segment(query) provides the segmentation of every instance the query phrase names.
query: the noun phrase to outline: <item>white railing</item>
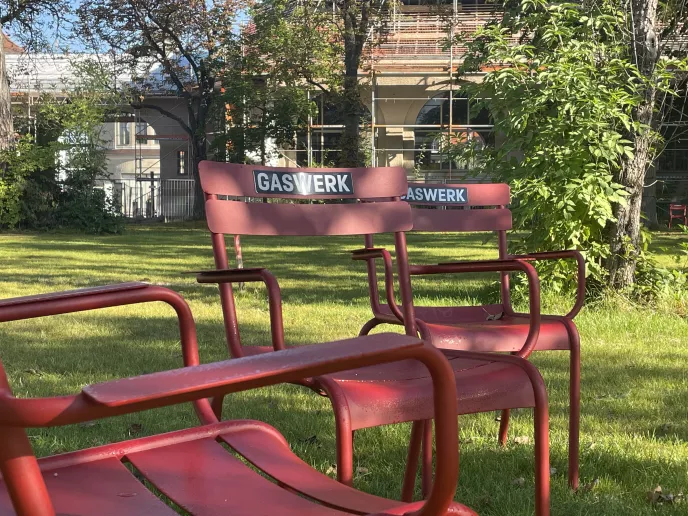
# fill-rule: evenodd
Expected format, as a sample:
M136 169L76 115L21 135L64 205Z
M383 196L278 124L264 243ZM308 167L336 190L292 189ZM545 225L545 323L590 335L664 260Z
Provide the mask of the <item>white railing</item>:
M133 219L160 219L167 221L192 219L194 211L195 191L195 181L191 179L164 179L153 181L151 189L151 182L145 182L126 180L103 181L103 188L111 198L113 205L126 217Z

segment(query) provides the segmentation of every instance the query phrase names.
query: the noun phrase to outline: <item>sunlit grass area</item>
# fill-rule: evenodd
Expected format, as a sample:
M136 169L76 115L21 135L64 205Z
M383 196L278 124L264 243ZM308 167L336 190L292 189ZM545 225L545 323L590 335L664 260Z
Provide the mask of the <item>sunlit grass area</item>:
M563 352L545 352L533 356L549 386L551 420L552 506L554 515L688 515L688 503L653 505L646 495L659 484L665 493L688 493L688 321L679 314L640 307L617 300L597 303L585 308L576 321L582 336L582 389L581 490L575 494L566 487L568 358ZM141 280L164 285L181 292L190 303L197 321L203 362L227 358L217 287L197 284L185 271L213 267L209 233L200 225L131 226L124 236L93 237L66 233L0 235L0 297L10 297L124 281ZM85 384L181 366L181 354L173 311L163 304L124 307L0 325L0 354L17 396L75 393ZM347 251L361 247L361 238L304 239L243 238L245 266L268 266L279 279L283 290L286 339L289 345L304 345L353 336L370 316L364 265L351 261ZM461 417L461 475L456 498L484 515L527 515L533 513L532 417L529 410L515 411L508 447L497 446L495 413ZM335 442L333 418L329 401L297 386L280 386L231 396L224 403L228 417L261 419L282 431L298 455L324 473L333 471ZM191 426L198 423L190 406L186 405L72 427L29 431L38 455L46 455ZM359 431L355 442L356 486L371 493L399 498L409 425ZM413 282L418 303L456 304L483 303L496 299L496 275L461 277L433 277ZM409 235L412 263L496 257L496 242L478 234L467 238L432 235ZM236 295L244 344L269 344L268 310L263 288L249 284ZM676 233L657 234L652 248L663 265L675 266L671 253L683 237ZM568 300L545 294L547 310L566 313Z

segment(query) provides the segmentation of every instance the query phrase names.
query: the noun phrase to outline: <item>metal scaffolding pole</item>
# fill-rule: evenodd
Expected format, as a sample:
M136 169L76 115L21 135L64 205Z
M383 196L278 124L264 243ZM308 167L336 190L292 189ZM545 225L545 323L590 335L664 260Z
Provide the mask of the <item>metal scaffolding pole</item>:
M307 122L307 136L306 134L307 142L307 166L311 168L313 163L312 158L312 136L311 132L312 128L312 114L309 106L309 110ZM308 105L310 106L311 98L310 88L307 92ZM297 162L298 164L298 157ZM298 144L297 147L298 150Z
M324 151L325 147L324 140L324 95L320 95L320 108L319 112L320 134L320 158L319 162L320 166L324 166L325 161L324 160L324 155L325 157Z
M452 21L449 29L450 33L449 35L450 39L449 68L449 119L448 144L451 140L452 131L453 125L453 84L454 80L453 75L453 67L454 69L453 60L454 36L454 25ZM452 172L452 160L449 158L449 180L451 180Z
M373 71L372 79L371 98L371 166L377 166L376 151L376 131L377 133L376 124L376 79L375 72Z

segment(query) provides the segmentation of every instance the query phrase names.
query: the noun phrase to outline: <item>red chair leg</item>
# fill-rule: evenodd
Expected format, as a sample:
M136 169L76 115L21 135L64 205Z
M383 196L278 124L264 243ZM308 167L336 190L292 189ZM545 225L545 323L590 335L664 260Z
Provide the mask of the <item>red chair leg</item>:
M325 377L320 379L319 387L331 402L335 419L337 480L342 483L349 486L353 486L353 437L354 435L351 424L351 419L347 402L339 387L335 382Z
M223 406L224 396L217 396L212 399L211 404L212 410L218 421L222 419L222 412Z
M339 482L349 486L353 486L353 432L351 429L350 419L341 417L337 413L335 409L336 443L337 478Z
M571 321L566 321L566 325L569 337L571 347L570 352L570 377L569 430L568 484L570 488L576 490L579 485L579 466L580 412L580 377L581 373L580 352L580 337L577 330Z
M402 489L402 494L401 498L403 502L411 502L413 498L419 458L421 450L421 444L423 439L424 421L413 421L407 457L405 474Z
M433 469L432 465L433 453L433 424L432 420L426 420L423 429L422 458L421 471L421 486L423 499L426 499L429 494L432 487L433 477Z
M531 378L535 395L534 421L535 429L534 435L535 441L535 512L536 516L550 516L550 473L549 450L549 425L548 406L546 390L544 383L541 378L538 380Z
M498 441L501 446L506 446L508 438L508 430L510 418L510 409L506 409L501 412L499 432Z
M0 461L4 466L2 470L4 482L18 514L42 516L55 516L55 511L30 443L24 430L20 428L5 428L0 433L0 439L11 445L0 448Z

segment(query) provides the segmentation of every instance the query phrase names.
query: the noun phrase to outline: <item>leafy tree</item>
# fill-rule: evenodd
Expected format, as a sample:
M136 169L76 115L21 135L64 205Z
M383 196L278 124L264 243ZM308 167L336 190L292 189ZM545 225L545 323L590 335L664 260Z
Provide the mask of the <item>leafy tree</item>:
M60 21L69 10L63 0L0 0L0 150L7 150L14 142L14 132L9 81L6 70L4 42L5 43L4 29L16 29L17 34L21 35L21 42L28 49L38 48L44 41L44 34L43 29L52 22L54 24Z
M561 248L577 248L585 251L591 277L599 284L606 283L618 287L627 286L634 278L627 275L641 255L640 210L644 172L654 158L654 147L659 140L652 118L657 91L670 96L676 70L686 66L685 61L669 60L647 62L638 54L639 63L631 58L630 34L632 21L617 2L603 0L581 3L522 0L500 22L480 29L469 47L462 71L476 71L488 63L500 65L487 74L481 84L467 85L465 89L472 97L486 99L483 103L490 111L503 143L494 149L479 149L463 145L454 147L453 152L465 158L475 158L481 171L511 182L517 203L514 210L517 226L531 229L520 242L522 250L543 250ZM551 273L563 283L570 277L564 264L557 264Z
M8 162L7 172L0 182L6 188L0 188L0 202L5 208L0 216L0 223L9 227L18 226L43 230L58 227L72 227L94 233L122 231L122 218L115 211L102 190L96 188L96 180L107 177L106 143L103 137L104 122L117 108L118 98L109 94L103 85L107 78L87 75L88 70L81 70L82 77L69 86L70 97L65 101L45 92L37 106L36 124L38 137L23 136L16 147L4 151Z
M236 52L226 53L226 48L238 39L235 30L237 18L246 5L240 0L83 0L78 10L77 36L91 43L96 50L115 53L118 65L136 73L140 80L138 86L132 86L128 92L132 107L153 109L177 122L190 139L193 156L193 171L196 176L198 162L207 158L209 114L219 95L216 82L219 72L234 65L227 58ZM185 100L187 114L184 118L153 103L144 101L147 90L167 90ZM204 203L200 183L196 181L196 216L202 216ZM153 79L157 73L160 80Z
M336 103L341 113L344 127L339 144L340 149L339 166L361 166L365 164L365 155L362 149L361 132L361 87L358 75L373 47L384 39L391 4L382 0L333 0L329 2L321 2L317 0L304 0L297 2L286 0L267 0L262 2L255 18L258 34L271 34L275 38L262 47L264 56L282 70L282 76L300 79L322 91L329 101Z
M336 66L337 60L332 47L323 36L327 31L327 26L321 26L322 34L314 30L318 24L327 20L320 11L292 10L289 2L283 2L279 8L274 4L269 8L260 5L252 11L252 21L241 33L241 54L233 58L234 66L225 70L221 76L223 87L223 102L221 115L227 122L223 138L215 138L214 146L226 148L226 158L231 161L257 160L264 164L274 149L268 149L266 144L270 142L281 148L291 148L295 144L294 137L298 130L303 128L314 107L313 103L309 102L304 80L317 84L313 77L323 77L334 69L325 65L328 60ZM296 53L319 54L322 59L310 61L298 59L302 64L310 64L319 69L302 69L300 74L295 74L291 67L291 63L285 64L285 59L277 58L280 53L292 56ZM287 16L300 16L304 23L292 26L293 19L287 22Z
M49 149L36 146L30 136L19 139L8 148L0 151L0 162L5 165L0 175L0 227L13 228L19 224L23 217L23 198L31 174L49 167L53 163L54 155Z

